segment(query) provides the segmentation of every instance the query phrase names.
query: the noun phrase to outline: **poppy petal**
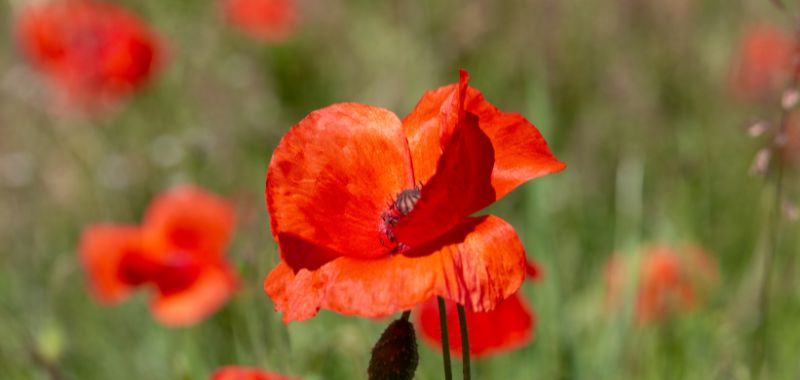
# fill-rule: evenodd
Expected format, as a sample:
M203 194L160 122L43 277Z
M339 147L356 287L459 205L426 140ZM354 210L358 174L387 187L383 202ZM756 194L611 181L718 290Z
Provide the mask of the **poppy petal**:
M234 212L232 206L224 199L193 186L182 186L170 190L157 197L150 206L146 215L143 228L149 244L162 244L164 253L177 250L211 258L219 257L224 254L225 246L231 237L234 223Z
M470 218L430 245L430 249L420 247L407 253L372 259L340 257L314 270L302 269L295 273L283 260L268 276L263 287L280 311L284 311L284 321L303 320L314 316L321 307L344 314L368 317L380 317L411 308L434 296L440 295L481 311L490 310L520 287L525 275L525 259L524 248L512 227L501 219L491 215L478 218Z
M235 290L237 283L237 277L227 264L221 262L214 265L207 265L191 285L180 291L171 291L167 293L158 292L151 304L151 309L155 317L162 323L169 326L187 326L200 321L223 305Z
M436 172L422 189L420 198L412 211L398 222L394 230L394 234L400 242L412 247L424 243L445 233L467 216L493 202L495 198L490 179L493 165L492 157L494 156L492 143L478 127L477 123L478 119L472 114L467 114L463 118L459 127L454 130L438 163Z
M295 378L280 375L254 368L235 366L226 366L215 371L209 380L294 380Z
M541 265L537 262L529 259L526 263L526 273L529 279L536 281L540 280L543 275Z
M344 103L330 106L313 112L289 130L274 151L267 174L266 197L273 235L278 242L283 260L295 270L306 268L313 269L338 256L361 258L379 257L388 254L392 248L384 243L385 234L381 231L382 217L399 192L414 187L414 183L408 147L398 118L391 112L380 108L351 103Z
M565 169L565 165L556 159L548 147L546 142L536 127L519 114L503 112L487 101L479 90L467 86L468 77L463 70L459 84L448 85L425 93L414 109L402 122L408 140L414 166L416 180L425 183L437 172L437 164L444 151L448 135L444 130L453 128L453 116L472 113L478 117L478 126L491 142L494 160L491 176L491 185L494 191L496 201L526 181ZM459 96L463 96L463 111L459 111ZM488 205L475 205L476 211Z
M538 129L520 114L503 112L484 99L482 92L470 87L467 92L465 111L477 115L479 127L491 141L494 151L494 166L491 177L492 186L495 191L495 199L501 198L523 183L536 178L563 170L566 166L553 155Z
M129 291L131 286L122 275L121 265L126 254L141 249L139 229L131 226L109 225L96 225L87 228L82 234L79 252L82 264L87 272L91 288L95 296L101 301L109 304L118 302L125 298Z
M488 356L495 353L512 350L525 345L532 339L535 323L535 314L518 292L501 303L493 310L485 312L477 312L466 310L466 318L467 322L471 355L477 358ZM416 316L420 334L425 341L435 347L440 348L442 344L441 337L441 330L437 300L432 298L419 307ZM462 353L460 327L456 305L453 301L446 301L446 316L449 335L449 345L452 352L460 357Z

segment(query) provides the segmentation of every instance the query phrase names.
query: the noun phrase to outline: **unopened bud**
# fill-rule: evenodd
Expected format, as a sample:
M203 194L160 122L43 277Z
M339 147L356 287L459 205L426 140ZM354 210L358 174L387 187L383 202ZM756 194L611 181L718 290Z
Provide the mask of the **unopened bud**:
M760 150L759 150L754 158L750 168L750 174L755 176L756 175L764 175L768 168L771 154L769 149L765 148Z
M768 122L762 120L748 126L747 129L748 135L753 138L756 138L762 135L769 130L771 126Z
M798 220L800 217L800 211L795 203L788 199L784 199L782 203L783 212L789 220L794 221Z
M368 379L373 380L412 380L419 361L415 332L412 324L408 320L400 318L391 323L382 334L372 351L372 355L368 369Z
M784 110L790 110L794 108L797 104L800 99L800 93L795 89L789 89L783 92L781 103Z

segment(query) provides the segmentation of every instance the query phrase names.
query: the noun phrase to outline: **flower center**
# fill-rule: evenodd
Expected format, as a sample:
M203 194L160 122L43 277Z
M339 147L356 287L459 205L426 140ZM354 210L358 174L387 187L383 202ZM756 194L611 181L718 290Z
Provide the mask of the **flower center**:
M391 254L401 251L405 251L409 248L401 242L397 241L394 235L393 228L402 217L410 213L420 198L421 194L420 188L413 188L404 190L397 194L396 198L389 206L389 210L383 213L381 217L383 224L382 229L385 239L381 239L382 245L392 247Z

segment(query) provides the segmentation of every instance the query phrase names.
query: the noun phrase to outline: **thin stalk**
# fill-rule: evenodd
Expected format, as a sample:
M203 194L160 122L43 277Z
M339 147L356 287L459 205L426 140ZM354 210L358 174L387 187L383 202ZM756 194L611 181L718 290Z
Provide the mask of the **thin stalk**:
M401 318L406 321L408 321L410 317L411 311L412 310L408 310L403 312Z
M764 251L763 270L759 287L759 323L757 329L758 340L756 346L755 364L753 374L756 378L762 378L761 374L768 344L768 333L767 328L769 316L771 280L773 262L777 253L780 241L780 233L782 225L782 212L786 131L789 120L789 113L796 105L782 104L782 110L780 118L779 127L773 147L773 157L777 164L775 176L775 190L772 217L769 226L770 230L769 245ZM788 91L797 91L800 84L800 74L798 70L800 66L800 56L795 51L792 80ZM800 48L800 20L795 20L795 46Z
M458 303L457 308L459 319L462 348L463 368L462 366L463 378L465 380L471 380L470 361L470 351L466 314L463 305L459 304Z
M452 373L450 356L449 335L447 324L446 306L443 297L437 297L439 312L442 343L442 353L444 365L445 380L452 380Z

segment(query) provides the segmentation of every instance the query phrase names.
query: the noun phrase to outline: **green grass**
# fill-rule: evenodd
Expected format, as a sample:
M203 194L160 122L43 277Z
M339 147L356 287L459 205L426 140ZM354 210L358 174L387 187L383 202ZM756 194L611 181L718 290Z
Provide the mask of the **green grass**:
M769 2L691 1L510 1L506 2L304 1L304 17L295 38L279 46L258 44L223 26L211 1L129 0L120 2L147 19L168 43L169 57L157 80L115 112L91 119L48 113L41 89L11 39L15 1L0 3L0 137L0 278L0 377L7 379L48 378L47 365L71 379L205 379L219 365L252 365L309 379L365 379L371 346L388 322L345 317L324 311L309 321L284 325L262 289L263 279L278 260L263 200L264 175L273 148L288 129L310 111L336 102L353 101L386 107L404 117L424 91L456 81L459 66L471 71L472 84L503 110L521 112L541 129L555 153L569 168L525 185L488 210L514 224L531 257L543 263L545 279L522 289L538 313L535 341L521 350L474 362L475 379L752 379L760 309L757 294L774 193L771 180L748 176L749 164L764 142L748 138L743 127L753 120L778 117L779 104L742 103L728 94L727 77L741 27L753 21L786 22ZM90 299L75 252L82 226L99 221L138 222L149 200L163 189L180 182L191 182L234 200L240 218L229 254L243 277L243 288L223 309L195 328L169 330L151 320L143 294L110 309ZM700 243L720 262L720 281L699 309L659 325L639 327L626 312L608 313L603 307L603 264L614 251L634 255L647 242ZM793 379L800 376L800 296L797 223L786 222L775 259L766 332L765 379ZM440 379L442 371L440 353L423 345L417 379ZM798 165L788 166L786 195L798 200Z

